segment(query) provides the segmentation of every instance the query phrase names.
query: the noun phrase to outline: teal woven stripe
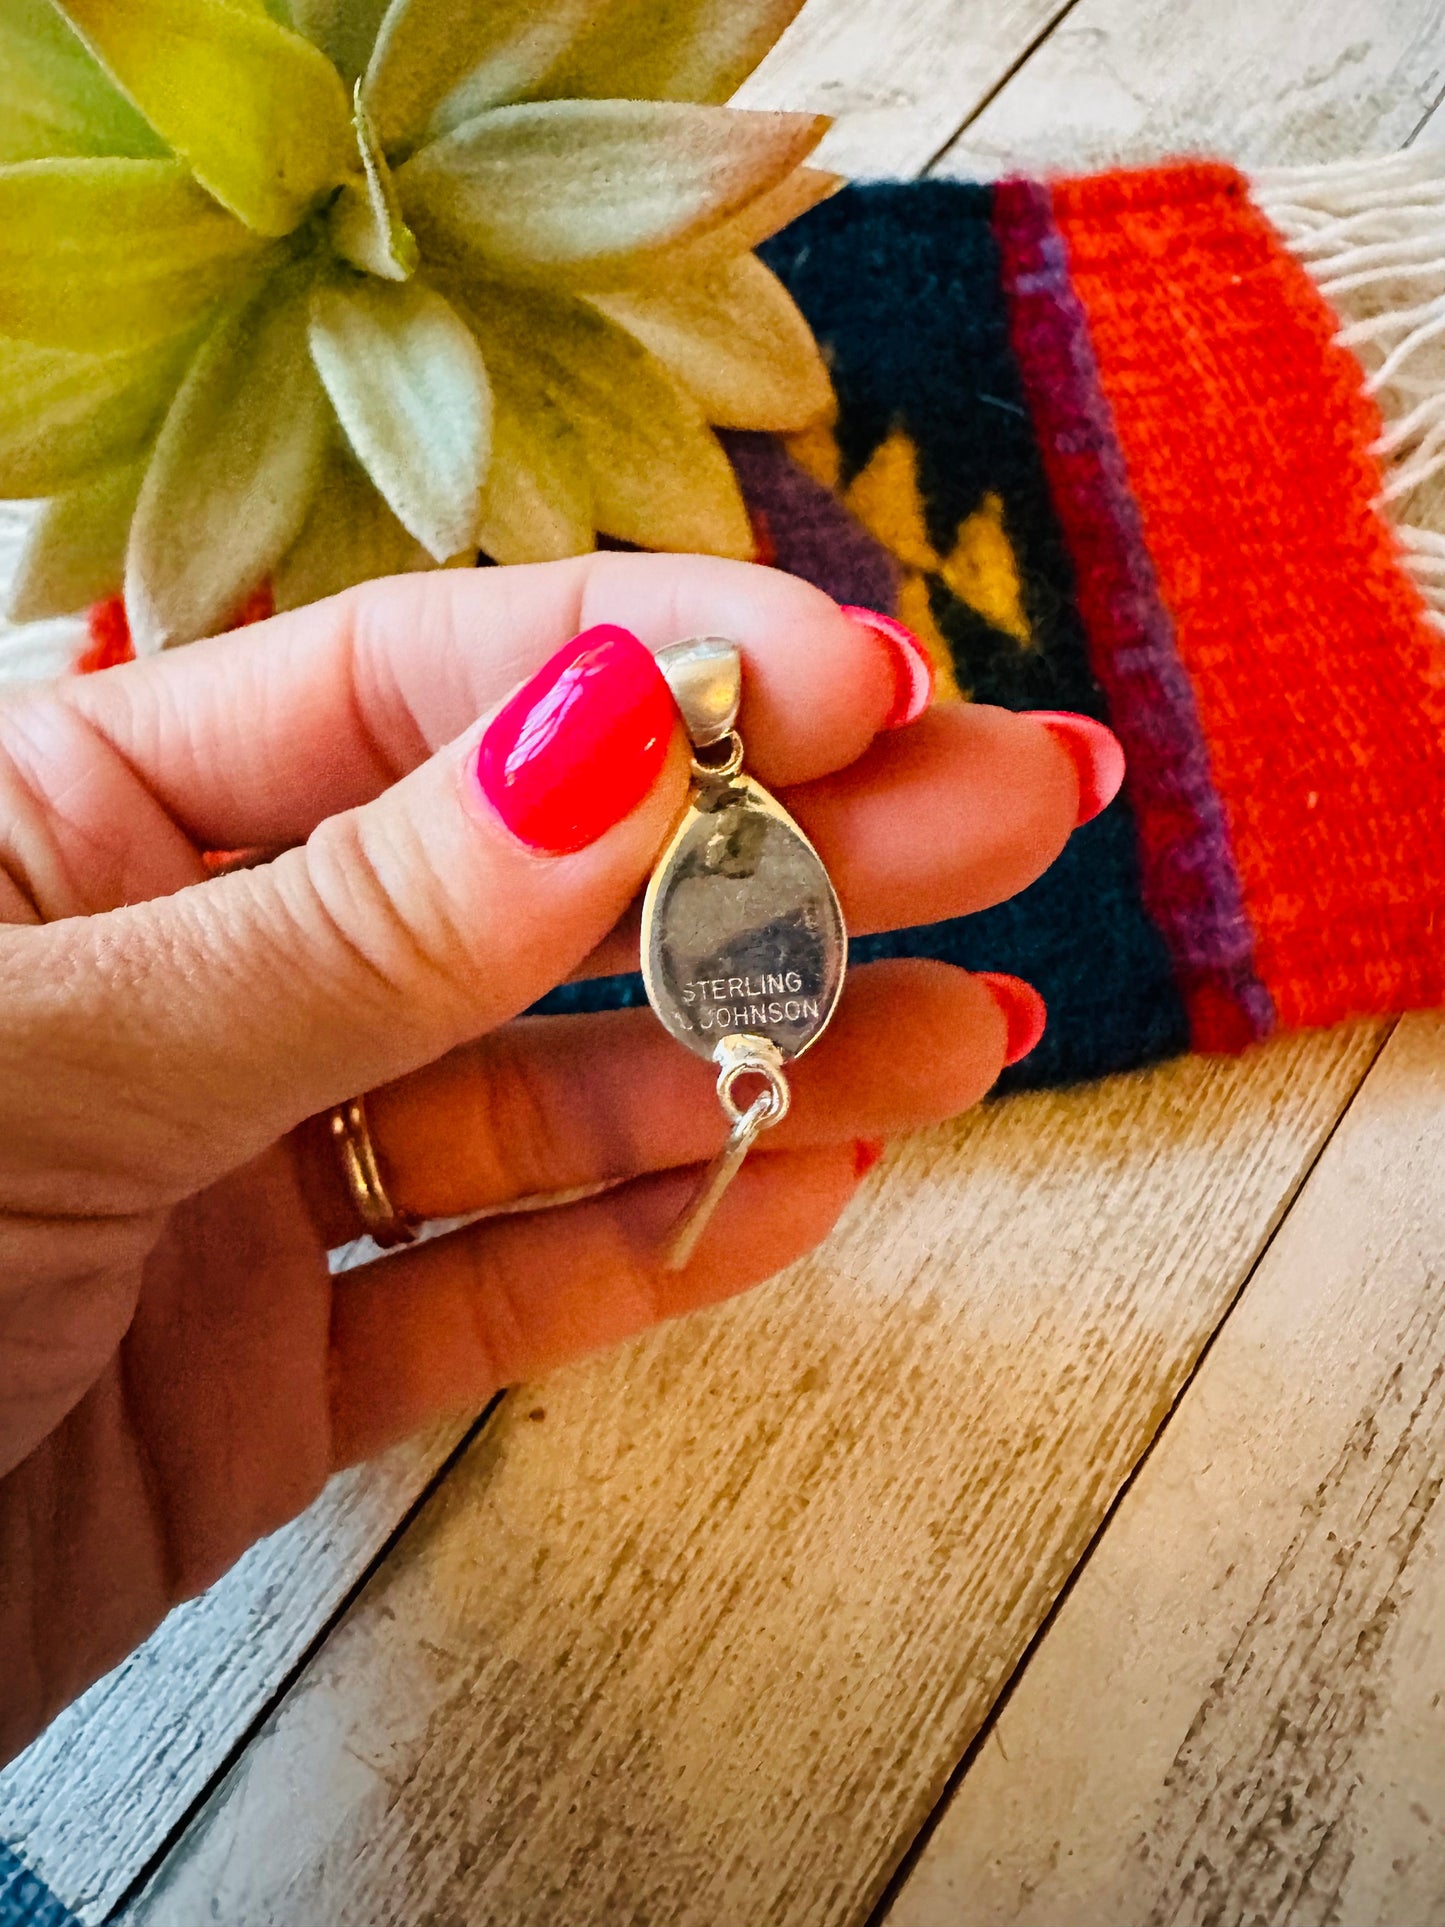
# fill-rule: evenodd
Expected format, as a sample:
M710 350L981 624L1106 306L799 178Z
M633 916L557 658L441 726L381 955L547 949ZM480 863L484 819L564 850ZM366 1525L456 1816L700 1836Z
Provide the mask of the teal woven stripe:
M82 1927L76 1918L39 1877L35 1874L4 1844L0 1842L0 1927Z

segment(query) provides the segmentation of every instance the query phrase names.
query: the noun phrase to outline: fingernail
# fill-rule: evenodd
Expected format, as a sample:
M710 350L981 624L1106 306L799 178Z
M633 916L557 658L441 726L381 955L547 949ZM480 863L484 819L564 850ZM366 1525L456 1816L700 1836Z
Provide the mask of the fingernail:
M860 1139L855 1141L854 1152L855 1173L860 1179L873 1169L884 1153L885 1141L878 1139Z
M631 813L648 793L661 770L677 718L673 699L650 651L625 629L605 623L583 632L558 651L498 712L482 737L475 760L476 781L511 834L533 848L557 855L581 849Z
M1007 1027L1005 1067L1017 1063L1034 1049L1044 1034L1047 1020L1047 1008L1044 1000L1036 989L1025 981L1014 976L1000 973L978 973L978 980L987 987L1005 1016Z
M1123 781L1126 765L1124 751L1117 737L1107 726L1091 718L1071 712L1030 711L1026 713L1048 730L1073 758L1078 776L1079 804L1076 824L1081 825L1093 819L1113 800Z
M929 707L934 693L935 668L927 648L917 636L894 618L859 606L844 605L840 612L867 630L884 648L894 679L893 703L881 727L886 730L896 729L914 721Z

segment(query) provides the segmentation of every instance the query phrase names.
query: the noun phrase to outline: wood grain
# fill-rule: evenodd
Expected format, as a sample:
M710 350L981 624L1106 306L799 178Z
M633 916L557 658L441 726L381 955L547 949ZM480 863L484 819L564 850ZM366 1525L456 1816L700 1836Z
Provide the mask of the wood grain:
M456 1424L433 1429L372 1465L338 1476L305 1515L251 1550L220 1584L172 1614L158 1634L66 1711L0 1775L0 1838L11 1845L84 1922L103 1920L191 1804L202 1795L230 1744L258 1718L270 1699L467 1431Z
M210 1908L231 1927L267 1922L408 1927L434 1922L830 1922L856 1919L923 1815L1139 1454L1378 1045L1377 1027L1281 1043L1238 1063L1187 1061L1150 1076L995 1107L898 1149L827 1250L750 1299L670 1330L516 1398L460 1462L126 1919L146 1927L189 1927Z
M1370 1079L1268 1262L968 1771L887 1915L888 1927L970 1922L1445 1920L1445 1814L1438 1819L1445 1655L1431 1629L1445 1600L1437 1575L1433 1498L1445 1465L1435 1387L1433 1287L1445 1248L1438 1224L1390 1185L1351 1183L1352 1160L1390 1162L1439 1125L1445 1032L1420 1018L1409 1023ZM1165 150L1220 93L1245 158L1310 159L1360 149L1440 137L1439 8L1424 6L1276 13L1243 48L1218 12L1178 8L1171 60L1151 67L1135 135ZM1038 65L1040 80L1057 94L1084 83L1089 63L1136 69L1142 51L1118 33L1117 7L1084 3ZM1266 129L1241 73L1301 33L1313 36L1323 74L1358 73L1359 92L1321 99L1314 85L1277 91L1278 129ZM1349 1287L1380 1301L1380 1322L1362 1331L1299 1265L1321 1223L1338 1235L1344 1269L1371 1258ZM966 145L1004 157L1013 137L1007 94L968 131ZM1283 1432L1296 1428L1305 1484L1294 1493L1275 1463ZM1096 90L1062 133L1109 157L1087 130ZM1372 1373L1376 1381L1365 1412L1344 1409ZM944 167L971 167L962 142Z
M445 1453L445 1440L401 1457L396 1471L352 1473L291 1529L258 1547L204 1599L171 1618L133 1660L92 1691L30 1751L0 1775L0 1830L86 1922L101 1920L178 1824L416 1499ZM1061 8L1062 0L994 0L962 10L958 0L921 0L885 12L872 0L813 0L744 92L745 105L820 108L839 117L821 159L848 172L909 174L923 164L975 108ZM35 625L10 637L0 624L0 676L53 674L73 658L78 624ZM0 582L8 581L27 511L0 504Z
M1031 45L1068 11L1072 0L914 0L889 6L874 0L812 0L737 98L740 105L811 110L835 116L835 124L819 151L818 162L853 178L908 177L920 172L1008 75Z
M1007 1923L1438 1922L1445 1918L1445 1506L1445 1067L1445 1019L1411 1018L1396 1033L1008 1704L888 1918L888 1927Z
M320 1653L129 1917L150 1922L236 1921L813 1920L854 1918L919 1823L1140 1451L1370 1057L1376 1032L1291 1042L1239 1066L1186 1065L1087 1094L1010 1106L906 1148L830 1253L758 1297L509 1402ZM969 118L1060 8L816 0L750 90L752 102L843 110L826 158L858 174L911 171ZM56 1866L97 1920L218 1767L289 1660L264 1660L234 1716L211 1717L163 1643L146 1685L166 1706L133 1747L140 1702L115 1703L82 1785L61 1756L48 1762ZM1339 60L1314 89L1357 145L1371 130L1351 104L1362 72L1398 118L1429 106L1428 36L1439 8L1377 0L1361 58ZM1344 5L1281 43L1278 11L1219 0L1223 53L1243 87L1306 96ZM276 1612L266 1593L311 1551L303 1541L254 1553L253 1591L217 1614L215 1639L238 1644L247 1623L294 1655L325 1621L321 1590ZM1079 160L1085 116L1033 57L1000 97L1028 137L1016 157L1045 158L1056 124ZM1156 138L1230 145L1240 101L1221 101L1217 133L1175 101ZM1181 59L1166 32L1130 86L1170 91ZM370 1555L320 1551L318 1578L345 1592ZM1114 8L1124 33L1149 34L1161 0ZM129 1810L144 1818L141 1849L124 1844ZM99 1811L115 1812L98 1852L88 1839ZM1265 149L1275 159L1318 151L1280 139Z
M987 175L1041 165L1071 170L1195 151L1221 154L1247 164L1310 162L1404 145L1445 89L1445 0L1289 0L1287 5L1234 0L1080 0L1023 70L965 130L941 158L936 171L948 175Z

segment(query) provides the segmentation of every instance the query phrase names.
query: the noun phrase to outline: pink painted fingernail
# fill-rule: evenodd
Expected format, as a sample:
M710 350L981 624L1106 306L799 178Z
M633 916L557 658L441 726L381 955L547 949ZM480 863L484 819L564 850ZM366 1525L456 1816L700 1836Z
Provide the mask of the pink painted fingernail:
M885 1142L880 1139L860 1139L855 1141L854 1150L855 1173L860 1179L873 1169L882 1157L885 1149Z
M583 632L557 652L496 714L482 738L474 762L477 784L503 823L518 839L536 849L557 855L583 848L632 812L651 788L661 770L677 718L674 701L652 654L628 630L606 623Z
M844 605L841 613L864 628L883 645L894 677L894 699L881 727L886 730L896 729L914 721L929 707L934 693L935 668L927 648L915 634L894 618L859 606Z
M1003 973L978 973L978 980L986 986L1005 1016L1007 1028L1005 1067L1017 1063L1034 1049L1044 1034L1047 1020L1047 1007L1040 993L1024 980Z
M1031 711L1026 713L1048 730L1068 752L1074 761L1078 778L1079 802L1076 825L1085 824L1099 814L1115 797L1124 779L1126 764L1123 748L1115 734L1105 725L1091 718L1072 712Z

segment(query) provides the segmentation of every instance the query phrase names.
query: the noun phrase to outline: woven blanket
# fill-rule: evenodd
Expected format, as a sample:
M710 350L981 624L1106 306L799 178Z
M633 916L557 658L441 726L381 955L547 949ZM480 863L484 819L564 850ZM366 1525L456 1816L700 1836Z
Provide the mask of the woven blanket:
M1226 166L1192 163L1051 182L881 184L848 189L789 228L764 249L824 344L840 399L835 427L792 439L725 436L753 516L760 556L848 601L894 612L928 641L944 695L1023 708L1074 709L1109 721L1129 756L1125 791L1024 895L985 914L853 943L855 959L922 954L1027 977L1048 999L1049 1031L1004 1087L1076 1082L1190 1050L1234 1051L1283 1029L1445 1002L1445 641L1445 540L1420 526L1445 449L1445 168L1429 155L1248 179ZM107 604L70 650L90 667L126 654L124 611ZM543 1009L587 1009L641 1000L639 979L614 978L557 991Z

